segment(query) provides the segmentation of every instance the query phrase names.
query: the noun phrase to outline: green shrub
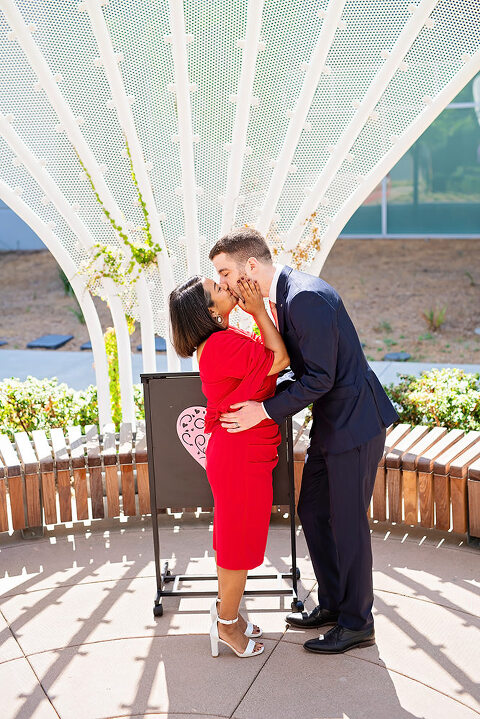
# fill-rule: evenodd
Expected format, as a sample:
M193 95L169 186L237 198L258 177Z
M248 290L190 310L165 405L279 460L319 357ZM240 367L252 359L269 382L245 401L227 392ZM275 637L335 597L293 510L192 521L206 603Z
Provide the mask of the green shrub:
M393 402L402 422L413 424L422 424L433 427L438 426L468 430L480 430L480 373L468 373L457 368L450 367L421 372L420 377L404 374L399 375L400 380L397 385L392 384L383 387Z
M418 377L401 373L398 384L383 387L394 404L402 422L468 430L480 430L480 373L472 374L456 368L442 368L424 372ZM48 430L54 427L65 428L72 425L79 425L83 428L90 424L98 425L97 386L91 385L84 390L77 391L63 383L59 384L57 378L40 380L30 375L24 382L14 378L5 379L0 384L0 433L6 434L13 441L15 432L26 431L31 439L31 430L38 429ZM133 384L136 419L144 419L143 384Z
M98 425L98 406L96 386L90 385L84 390L77 391L69 387L64 383L59 384L56 377L42 380L29 376L24 382L15 377L0 381L0 433L7 434L13 442L15 432L26 431L32 440L32 430L42 429L47 431L51 428L79 425L83 428L90 424ZM142 384L134 385L134 401L136 409L136 419L144 419L143 389ZM116 431L120 426L116 424Z

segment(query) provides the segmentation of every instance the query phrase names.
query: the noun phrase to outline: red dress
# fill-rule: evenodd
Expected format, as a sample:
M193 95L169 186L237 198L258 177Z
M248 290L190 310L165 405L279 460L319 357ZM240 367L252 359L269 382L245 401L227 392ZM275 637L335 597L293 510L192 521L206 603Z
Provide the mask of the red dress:
M206 342L199 362L199 368L203 392L208 400L204 431L211 434L206 452L206 469L214 500L213 549L217 551L217 564L224 569L252 569L263 564L273 499L272 472L278 461L277 448L281 439L278 424L268 418L250 429L237 433L230 433L220 425L219 416L224 412L229 412L232 404L248 400L262 401L274 395L277 374L266 377L273 364L275 353L265 347L261 339L255 335L233 327L213 333Z

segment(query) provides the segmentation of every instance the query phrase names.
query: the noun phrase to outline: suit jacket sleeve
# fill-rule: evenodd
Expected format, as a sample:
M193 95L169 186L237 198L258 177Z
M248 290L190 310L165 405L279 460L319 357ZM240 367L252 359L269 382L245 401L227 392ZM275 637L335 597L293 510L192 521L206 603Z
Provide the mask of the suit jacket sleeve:
M329 391L335 382L339 333L338 328L337 312L325 299L312 291L298 293L290 302L289 317L298 341L304 364L304 374L293 382L288 388L271 398L264 401L264 407L269 416L280 424L286 417L296 413Z

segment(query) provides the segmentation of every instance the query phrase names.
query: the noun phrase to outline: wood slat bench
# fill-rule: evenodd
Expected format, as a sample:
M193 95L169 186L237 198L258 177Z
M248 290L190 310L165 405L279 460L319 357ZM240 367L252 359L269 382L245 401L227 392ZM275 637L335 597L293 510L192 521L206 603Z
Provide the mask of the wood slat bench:
M118 434L113 424L104 425L102 433L96 425L88 425L82 433L81 427L56 428L33 431L31 440L26 432L15 433L13 442L5 435L0 435L0 532L22 530L22 536L30 536L25 530L65 522L150 514L150 498L145 421L138 421L134 432L131 423L122 423ZM399 424L387 429L384 453L378 465L372 500L367 516L372 520L432 528L480 537L480 432ZM309 429L294 420L295 506L298 504ZM289 506L273 506L272 511L289 513ZM195 511L197 507L175 508L171 512ZM208 513L212 507L199 508Z
M465 432L459 429L448 430L444 427L429 428L419 425L399 424L388 428L383 456L379 463L371 504L368 515L372 520L432 528L462 534L469 533L470 538L480 537L480 433L476 431ZM297 504L308 440L306 429L300 432L294 449L296 496Z
M139 421L134 434L131 423L122 423L118 434L113 424L106 425L101 435L95 425L86 425L84 434L79 426L68 427L65 432L60 428L50 428L49 438L44 430L33 430L31 442L27 433L15 433L13 444L6 435L0 435L0 532L29 528L73 521L150 513L150 507L145 422Z
M467 485L467 500L468 514L469 534L478 539L477 543L480 544L480 457L468 466Z

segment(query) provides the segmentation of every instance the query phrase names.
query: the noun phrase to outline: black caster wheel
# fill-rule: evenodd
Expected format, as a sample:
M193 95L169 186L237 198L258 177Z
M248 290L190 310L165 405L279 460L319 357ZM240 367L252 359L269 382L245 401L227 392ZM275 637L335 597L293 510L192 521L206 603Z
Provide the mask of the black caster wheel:
M300 572L300 570L297 566L296 569L296 579L299 580L301 575ZM291 566L289 570L291 574L293 572L293 568Z
M300 600L295 600L291 602L291 609L295 612L302 612L304 609L304 603Z
M153 611L154 616L162 616L163 614L163 605L161 604L157 605L155 605Z

